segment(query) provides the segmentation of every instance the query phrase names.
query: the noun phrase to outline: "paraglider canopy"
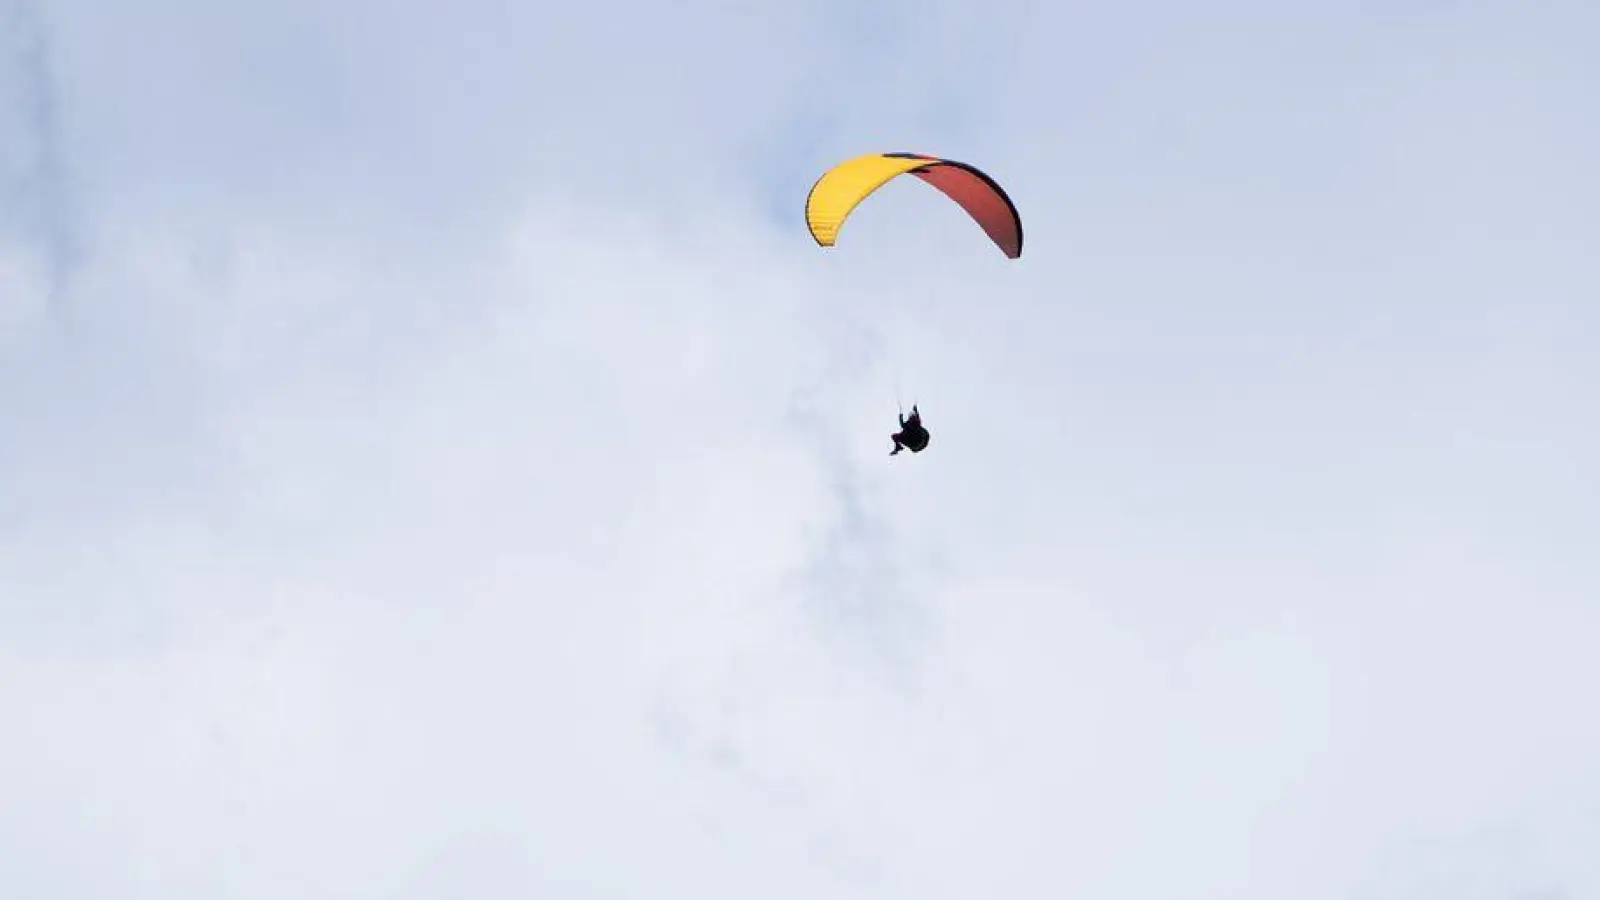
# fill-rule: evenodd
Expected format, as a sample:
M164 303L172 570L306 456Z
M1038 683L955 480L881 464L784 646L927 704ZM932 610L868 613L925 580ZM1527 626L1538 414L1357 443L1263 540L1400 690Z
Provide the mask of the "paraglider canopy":
M806 217L809 230L819 246L832 247L844 222L860 203L889 181L901 175L910 174L935 187L966 211L1008 258L1020 258L1024 236L1020 215L1011 199L996 181L970 164L914 153L882 153L864 155L836 166L824 173L812 187L806 201Z

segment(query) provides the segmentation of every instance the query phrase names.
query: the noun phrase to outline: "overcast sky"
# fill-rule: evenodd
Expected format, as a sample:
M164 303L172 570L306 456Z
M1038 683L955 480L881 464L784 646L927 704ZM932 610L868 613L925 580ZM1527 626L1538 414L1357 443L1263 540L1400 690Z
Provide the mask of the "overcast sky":
M0 0L0 896L23 898L658 898L1559 900L1600 896L1600 305L1600 4L1574 2L985 2L567 4L348 0ZM804 192L827 166L862 153L902 149L977 163L1007 187L1024 214L1026 254L1010 262L942 195L909 178L869 199L825 252L803 230ZM888 457L897 403L918 402L934 437L927 453Z

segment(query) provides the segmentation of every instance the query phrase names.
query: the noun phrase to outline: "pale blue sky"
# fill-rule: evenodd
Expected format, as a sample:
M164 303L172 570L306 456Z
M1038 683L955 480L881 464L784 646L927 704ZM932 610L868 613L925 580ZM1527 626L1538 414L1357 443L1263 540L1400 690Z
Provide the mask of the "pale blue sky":
M0 822L0 895L36 897L951 898L1579 898L1600 892L1600 721L1589 711L1600 676L1600 428L1595 427L1600 8L1590 3L1043 3L743 6L713 1L556 8L489 3L166 2L134 8L67 0L0 0ZM897 182L860 209L828 252L801 230L803 193L826 165L875 149L935 152L980 165L1008 187L1026 218L1026 256L1008 262L936 191ZM888 458L896 394L920 401L935 439L927 454Z

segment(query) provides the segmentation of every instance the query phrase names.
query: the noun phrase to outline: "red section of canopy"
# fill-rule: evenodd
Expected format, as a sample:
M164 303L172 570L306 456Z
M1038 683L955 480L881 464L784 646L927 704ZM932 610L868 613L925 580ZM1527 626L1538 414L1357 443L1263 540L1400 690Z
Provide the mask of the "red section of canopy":
M967 211L1009 258L1019 258L1022 248L1022 227L1019 214L1007 195L994 181L972 167L959 163L940 161L910 172L938 189Z

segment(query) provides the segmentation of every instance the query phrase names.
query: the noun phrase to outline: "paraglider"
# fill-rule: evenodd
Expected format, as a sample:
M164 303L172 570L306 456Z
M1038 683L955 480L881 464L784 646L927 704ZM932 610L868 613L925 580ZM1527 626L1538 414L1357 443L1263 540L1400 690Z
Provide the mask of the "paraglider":
M899 454L903 449L908 449L915 453L919 453L926 448L930 440L929 433L922 423L919 410L914 403L909 419L901 413L899 419L901 430L891 436L894 448L890 453L891 456Z
M858 206L881 187L901 175L911 175L937 189L967 213L1008 259L1020 259L1023 245L1023 231L1020 213L1004 189L992 177L970 164L916 153L897 152L866 154L832 167L816 180L806 198L805 213L808 229L819 247L834 247L841 227ZM891 457L907 449L920 454L931 440L915 404L909 418L900 412L900 430L892 435Z
M861 156L832 167L814 183L806 202L807 225L815 241L822 247L834 246L840 228L858 205L889 181L901 175L910 174L933 186L966 211L1008 258L1017 260L1021 256L1023 241L1022 221L1016 207L1002 187L986 173L969 164L915 153L881 153Z

